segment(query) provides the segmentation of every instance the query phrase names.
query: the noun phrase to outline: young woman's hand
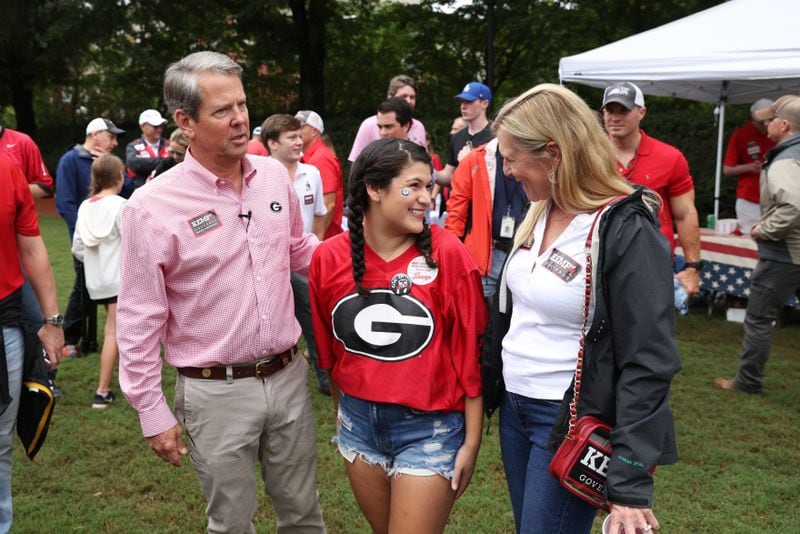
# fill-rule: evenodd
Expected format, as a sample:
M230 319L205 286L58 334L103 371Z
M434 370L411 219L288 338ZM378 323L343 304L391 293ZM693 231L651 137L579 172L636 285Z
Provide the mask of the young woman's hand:
M471 480L475 468L479 447L468 445L466 442L458 451L456 456L453 477L451 481L451 487L456 493L455 499L458 499L466 490Z

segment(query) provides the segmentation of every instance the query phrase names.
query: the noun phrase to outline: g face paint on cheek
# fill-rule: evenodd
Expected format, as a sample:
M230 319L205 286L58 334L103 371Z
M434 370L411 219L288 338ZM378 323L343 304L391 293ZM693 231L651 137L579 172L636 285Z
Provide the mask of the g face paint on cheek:
M401 196L406 197L408 197L409 196L411 192L410 188L406 187L402 188L401 187L400 192Z

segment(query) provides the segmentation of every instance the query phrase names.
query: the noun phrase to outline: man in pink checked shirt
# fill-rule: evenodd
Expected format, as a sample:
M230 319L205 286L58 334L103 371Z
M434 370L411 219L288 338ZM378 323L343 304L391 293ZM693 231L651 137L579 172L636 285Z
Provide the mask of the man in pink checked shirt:
M307 380L308 366L294 346L301 332L293 312L289 271L305 271L318 241L312 234L304 234L299 203L285 168L276 160L247 156L249 121L239 65L227 56L213 52L197 52L171 65L165 73L164 96L175 121L191 142L184 161L136 191L124 210L120 289L117 313L121 389L138 413L146 441L158 456L177 467L188 452L182 433L186 432L192 460L207 502L208 532L256 532L252 522L257 510L255 463L260 460L264 484L276 511L278 532L325 532L316 485L316 438ZM178 369L173 415L162 392L160 348L163 343L166 362Z

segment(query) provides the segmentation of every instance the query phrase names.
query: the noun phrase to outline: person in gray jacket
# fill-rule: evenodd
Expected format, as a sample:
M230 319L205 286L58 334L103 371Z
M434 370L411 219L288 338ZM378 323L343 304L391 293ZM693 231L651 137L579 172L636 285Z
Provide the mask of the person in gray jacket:
M738 371L733 379L717 378L713 384L721 390L759 394L763 392L765 364L770 353L773 323L789 298L800 286L800 96L785 95L774 102L773 106L755 112L755 116L765 124L769 138L779 143L767 152L760 179L760 196L761 219L751 230L750 235L758 244L759 260L751 278L751 286L744 325L744 338Z

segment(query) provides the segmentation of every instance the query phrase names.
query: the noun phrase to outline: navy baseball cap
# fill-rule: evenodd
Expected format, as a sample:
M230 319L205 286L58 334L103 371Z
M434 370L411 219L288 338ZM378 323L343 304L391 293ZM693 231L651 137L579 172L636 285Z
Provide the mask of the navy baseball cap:
M470 82L462 88L462 92L454 96L454 99L466 101L485 100L492 101L492 93L489 87L479 82Z

